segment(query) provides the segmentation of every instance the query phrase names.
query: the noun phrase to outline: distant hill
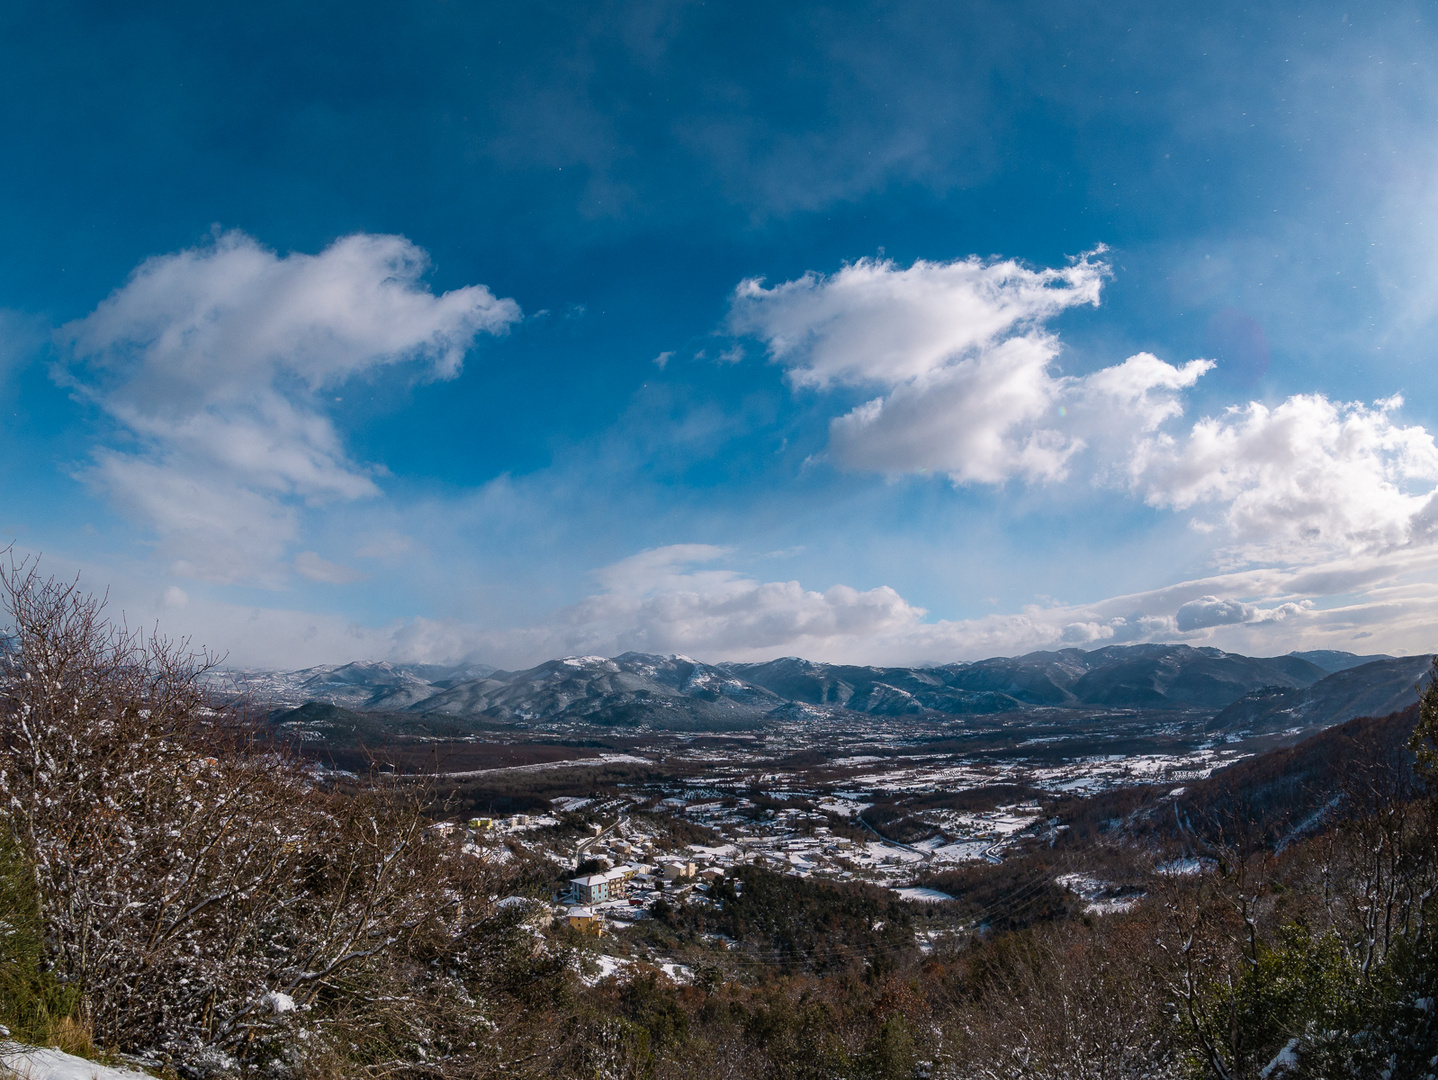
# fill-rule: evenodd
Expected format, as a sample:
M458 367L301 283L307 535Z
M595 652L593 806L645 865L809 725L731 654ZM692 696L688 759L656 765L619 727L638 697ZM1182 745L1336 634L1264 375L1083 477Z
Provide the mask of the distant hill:
M1406 745L1419 715L1417 703L1384 715L1353 717L1320 729L1297 742L1267 750L1175 788L1168 785L1113 790L1093 796L1075 798L1060 811L1068 829L1062 843L1083 845L1117 825L1137 838L1154 833L1197 853L1211 852L1211 845L1280 848L1363 808L1367 800L1413 783L1412 756Z
M881 718L998 716L1044 709L1103 710L1180 710L1212 715L1223 730L1274 730L1333 722L1360 713L1401 707L1410 668L1423 662L1413 658L1352 664L1365 658L1331 652L1260 658L1185 645L1145 644L1085 650L1075 648L931 667L836 665L789 657L761 663L706 663L683 656L627 653L617 657L567 657L513 673L481 665L446 666L359 662L298 670L230 673L230 680L253 700L281 710L314 702L361 714L385 712L384 728L394 731L400 715L421 715L479 722L535 725L579 723L604 727L716 732L754 729L777 721L845 713ZM329 713L287 719L299 730L371 731L376 722Z
M1125 708L1221 708L1259 686L1305 687L1327 675L1326 669L1292 656L1262 659L1184 645L1110 646L1092 651L1070 649L932 668L883 668L819 664L790 657L768 663L722 665L737 675L792 700L841 705L852 710L877 714L931 711L960 715L1006 711L1027 706L1091 706Z
M491 675L497 669L483 664L448 665L396 664L384 661L363 661L339 665L324 665L291 671L256 670L248 669L216 673L211 679L218 689L240 693L253 700L269 706L294 705L315 701L357 709L403 709L455 684Z
M1411 781L1411 759L1406 744L1417 720L1417 702L1400 710L1346 719L1293 746L1279 748L1239 762L1217 772L1208 779L1189 784L1177 801L1179 813L1188 828L1197 828L1212 838L1245 832L1279 847L1357 808L1353 801L1370 797L1385 785Z
M931 668L874 667L824 664L791 657L759 664L731 664L721 665L735 676L790 701L813 705L830 705L873 715L912 715L933 712L961 715L1005 712L1023 707L1024 701L1009 692L986 686L974 687L963 686L954 678L959 666Z
M1402 710L1417 701L1416 687L1429 668L1431 658L1427 656L1382 659L1342 669L1306 687L1296 688L1275 686L1261 688L1238 699L1219 712L1213 722L1214 729L1229 731L1265 732L1341 723L1360 716L1383 716Z
M1380 660L1395 659L1387 654L1358 655L1351 653L1332 650L1314 650L1290 653L1289 655L1298 657L1316 665L1332 673Z
M733 675L723 666L711 666L683 657L628 653L616 658L576 657L555 660L500 678L493 676L460 683L413 704L414 711L464 716L479 715L518 721L576 721L619 727L631 727L646 724L673 730L740 730L760 726L765 715L786 703L784 698Z
M1069 689L1083 704L1125 707L1162 708L1166 707L1221 708L1262 685L1304 688L1325 676L1325 670L1300 658L1288 656L1265 659L1251 658L1214 649L1179 646L1142 645L1101 649L1088 654L1090 669Z

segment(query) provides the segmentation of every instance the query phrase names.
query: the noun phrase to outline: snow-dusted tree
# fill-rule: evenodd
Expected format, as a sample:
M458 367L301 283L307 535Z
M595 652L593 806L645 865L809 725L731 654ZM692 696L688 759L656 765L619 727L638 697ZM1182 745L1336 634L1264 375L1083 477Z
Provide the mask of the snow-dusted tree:
M102 603L68 583L40 577L33 563L0 565L0 599L8 641L0 662L0 812L34 870L54 973L81 992L83 1014L103 1043L152 1048L186 1061L250 1050L299 1021L320 1036L329 1016L353 1016L355 1009L325 1010L323 996L386 964L418 934L450 940L462 930L456 920L484 914L490 871L427 830L416 798L376 784L341 794L318 787L298 762L267 743L234 712L212 708L203 678L213 658L105 619Z
M1430 782L1438 781L1438 654L1432 658L1426 685L1420 682L1419 717L1409 744L1416 757L1418 770Z

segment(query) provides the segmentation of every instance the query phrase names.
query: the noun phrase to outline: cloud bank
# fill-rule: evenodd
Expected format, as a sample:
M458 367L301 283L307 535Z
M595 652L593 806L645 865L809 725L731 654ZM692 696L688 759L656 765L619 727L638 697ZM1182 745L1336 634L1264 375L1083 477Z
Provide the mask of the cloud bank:
M206 246L149 259L88 316L64 327L59 336L74 358L61 380L104 410L129 438L132 448L100 448L84 477L109 495L122 510L151 530L177 573L213 581L275 584L284 579L284 553L299 536L301 508L378 495L374 470L351 460L321 398L351 380L397 365L410 365L421 377L447 379L458 374L466 352L481 333L502 333L521 316L518 305L476 285L435 296L421 280L429 264L425 252L400 236L356 235L342 238L318 255L277 255L242 233L231 231ZM306 576L335 581L326 571Z
M784 655L855 664L937 664L1038 650L1158 641L1209 645L1260 656L1313 648L1351 649L1417 653L1434 649L1432 612L1438 603L1438 552L1430 548L1396 557L1352 559L1295 570L1270 568L1232 572L1085 603L1051 602L969 619L929 620L925 611L886 586L862 591L839 584L818 592L793 581L767 581L721 566L733 553L708 545L679 545L648 550L595 572L598 591L536 623L495 630L456 620L413 617L382 626L363 626L337 615L241 606L194 599L181 606L157 599L149 602L166 626L212 643L214 630L239 637L229 660L235 665L294 667L366 657L412 662L483 661L514 669L563 655L615 655L630 650L693 655L706 660L763 660Z
M1060 341L1043 324L1071 307L1097 304L1108 269L1098 250L1063 268L1032 270L1010 261L917 262L907 270L887 261L861 260L832 275L811 274L771 287L749 279L732 296L729 330L758 337L795 387L826 391L839 387L880 388L881 394L831 420L828 452L845 469L891 475L940 473L956 484L1002 485L1014 479L1037 484L1069 478L1081 465L1092 483L1124 487L1152 506L1190 513L1197 529L1224 532L1223 563L1323 558L1337 553L1392 549L1438 537L1438 448L1428 430L1396 422L1399 396L1368 405L1301 393L1273 406L1251 401L1181 428L1185 393L1215 364L1201 359L1175 366L1147 352L1081 377L1059 374Z

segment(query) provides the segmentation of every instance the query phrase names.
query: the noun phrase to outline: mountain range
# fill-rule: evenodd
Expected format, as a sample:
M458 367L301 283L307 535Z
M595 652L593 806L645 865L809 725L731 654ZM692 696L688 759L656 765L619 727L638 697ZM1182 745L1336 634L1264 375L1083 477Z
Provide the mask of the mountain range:
M360 713L406 714L396 720L429 718L449 728L467 721L525 725L576 724L669 730L736 730L787 718L843 713L880 717L989 716L1036 710L1175 710L1208 713L1221 730L1274 730L1337 723L1357 716L1395 711L1416 699L1415 685L1428 665L1429 657L1362 656L1328 650L1262 658L1185 645L1142 644L1090 650L1068 649L931 667L890 667L828 664L789 657L761 663L705 663L683 656L629 652L614 658L590 656L555 659L521 671L504 671L481 665L442 666L362 662L285 672L234 672L234 683L278 717L307 702Z

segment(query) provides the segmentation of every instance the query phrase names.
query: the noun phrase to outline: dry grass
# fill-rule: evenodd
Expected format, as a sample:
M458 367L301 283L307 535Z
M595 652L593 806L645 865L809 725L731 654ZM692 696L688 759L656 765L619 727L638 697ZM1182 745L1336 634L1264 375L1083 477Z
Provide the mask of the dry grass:
M63 1017L55 1024L50 1033L51 1044L57 1049L76 1056L96 1060L100 1055L94 1043L92 1027L72 1017Z

